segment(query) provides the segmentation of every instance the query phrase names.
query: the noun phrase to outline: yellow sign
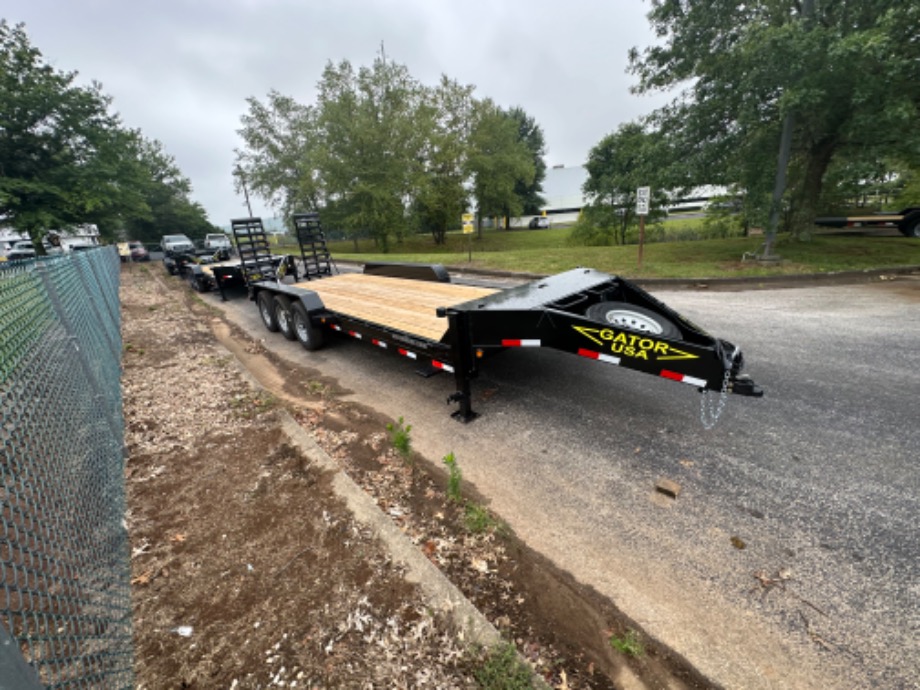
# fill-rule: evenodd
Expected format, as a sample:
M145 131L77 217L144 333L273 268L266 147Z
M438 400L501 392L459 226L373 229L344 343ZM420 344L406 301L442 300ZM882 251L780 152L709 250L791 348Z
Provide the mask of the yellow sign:
M660 361L671 360L698 359L697 355L676 348L668 343L659 341L641 334L633 334L615 330L573 326L574 329L598 345L605 347L609 344L609 348L612 353L648 361L651 355L653 359Z
M463 234L471 234L474 232L473 223L473 214L466 213L462 215L462 230Z

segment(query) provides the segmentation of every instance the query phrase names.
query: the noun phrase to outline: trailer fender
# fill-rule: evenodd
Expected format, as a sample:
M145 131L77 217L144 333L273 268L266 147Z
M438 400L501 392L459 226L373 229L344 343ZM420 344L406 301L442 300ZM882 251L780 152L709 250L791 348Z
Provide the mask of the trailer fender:
M390 262L373 262L364 264L364 274L434 282L450 282L449 274L442 264L421 264Z

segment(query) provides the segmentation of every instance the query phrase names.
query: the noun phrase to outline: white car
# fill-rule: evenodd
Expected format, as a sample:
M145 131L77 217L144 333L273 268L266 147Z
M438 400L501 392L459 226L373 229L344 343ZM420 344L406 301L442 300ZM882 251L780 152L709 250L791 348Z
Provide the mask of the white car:
M166 235L162 237L160 245L162 250L167 255L194 251L195 247L194 243L186 236L182 234Z
M546 229L550 227L550 221L548 217L544 216L538 216L532 218L528 225L529 229Z
M214 250L222 249L231 250L232 246L229 238L224 233L216 233L212 234L206 234L204 241L204 247L208 249L216 249Z
M30 240L15 241L10 250L6 253L5 258L10 261L14 260L29 259L37 257L33 244Z

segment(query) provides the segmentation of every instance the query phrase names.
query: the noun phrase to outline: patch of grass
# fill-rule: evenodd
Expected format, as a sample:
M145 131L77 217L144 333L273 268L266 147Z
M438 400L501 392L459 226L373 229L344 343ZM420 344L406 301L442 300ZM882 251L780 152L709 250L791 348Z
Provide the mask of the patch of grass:
M612 647L618 651L628 656L637 657L643 656L645 652L644 646L639 637L637 632L633 630L628 630L622 639L613 635L609 638L609 642Z
M815 234L806 242L787 235L779 236L775 250L784 259L777 266L742 260L743 254L759 252L764 240L763 236L719 238L690 241L663 241L645 244L642 270L638 268L636 245L594 247L572 246L567 243L569 228L555 228L547 230L489 230L472 238L472 262L468 261L466 239L458 233L448 233L446 245L436 247L428 235L413 235L384 255L368 240L359 241L359 252L355 253L351 242L332 243L332 252L341 258L359 261L402 261L547 274L556 274L582 265L629 278L724 278L845 271L920 264L920 242L904 237L853 237ZM702 219L688 219L661 224L663 238L699 235L704 232Z
M321 381L311 380L307 385L308 392L314 395L322 395L326 393L327 387Z
M480 666L473 671L473 675L480 688L484 690L528 690L534 687L533 682L533 673L529 666L520 660L513 644L504 642L489 650L482 661Z
M392 445L404 458L408 458L411 452L411 439L410 434L412 426L406 424L403 417L400 416L396 424L387 424L387 430L389 434Z
M461 491L462 473L458 465L453 452L449 452L442 460L448 469L447 496L448 500L458 502L462 501Z

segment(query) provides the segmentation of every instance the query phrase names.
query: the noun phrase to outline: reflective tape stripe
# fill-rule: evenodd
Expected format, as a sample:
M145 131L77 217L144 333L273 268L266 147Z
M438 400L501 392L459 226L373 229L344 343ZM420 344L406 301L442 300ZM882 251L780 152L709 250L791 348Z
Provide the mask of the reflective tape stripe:
M362 335L359 333L353 331L349 331L349 335L357 339L362 339Z
M579 355L591 359L605 362L610 364L619 365L620 361L620 358L586 349L579 349L577 353Z
M541 347L541 340L537 339L503 339L500 344L504 347Z
M330 324L330 327L335 330L340 332L343 330L342 329L339 325L335 324Z
M384 349L387 349L388 345L384 342L376 339L372 339L371 341L373 345L377 346Z
M398 351L400 355L413 359L417 359L417 355L413 352L400 348Z
M432 365L434 368L441 369L448 372L454 372L454 368L449 365L436 360L432 360Z
M707 382L705 380L690 376L681 374L667 370L662 370L660 374L663 377L672 380L684 383L698 387L705 387Z

